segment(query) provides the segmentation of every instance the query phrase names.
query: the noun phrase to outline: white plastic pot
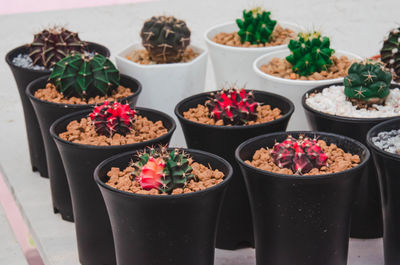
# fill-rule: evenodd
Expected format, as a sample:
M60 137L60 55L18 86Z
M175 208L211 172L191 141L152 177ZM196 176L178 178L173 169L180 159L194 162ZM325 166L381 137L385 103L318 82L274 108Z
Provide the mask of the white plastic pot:
M249 89L257 89L258 82L255 82L256 77L254 72L251 68L255 59L262 55L275 51L285 49L287 44L283 45L268 47L249 48L243 47L235 47L218 44L212 40L215 35L221 32L231 33L232 32L238 31L238 26L234 23L230 22L215 26L208 30L204 35L210 55L214 71L214 74L217 88L221 88L227 84L235 83L238 85L245 85ZM289 28L297 33L303 30L303 28L295 24L286 22L279 22L278 24L284 28Z
M307 92L310 89L322 85L331 84L339 82L343 82L343 77L339 78L324 80L295 80L282 78L267 74L260 70L260 65L267 64L274 58L284 58L290 54L289 49L286 49L267 54L260 57L255 60L252 67L254 72L257 74L258 84L259 82L258 89L269 92L275 93L286 97L294 103L295 107L295 111L291 118L288 126L288 130L309 130L310 128L306 119L305 113L303 109L301 101L303 94ZM350 59L361 60L361 57L352 53L338 50L334 53L336 57L346 56Z
M134 62L126 58L133 50L143 49L142 44L134 44L124 50L116 55L116 61L119 71L123 74L136 78L142 85L142 91L137 102L137 106L159 110L166 113L175 118L177 124L177 128L171 141L171 146L185 147L185 143L183 133L177 120L174 114L174 109L176 104L183 99L192 95L203 92L205 87L205 81L207 58L207 51L196 46L191 46L195 52L200 53L195 59L189 62L183 63L144 65Z

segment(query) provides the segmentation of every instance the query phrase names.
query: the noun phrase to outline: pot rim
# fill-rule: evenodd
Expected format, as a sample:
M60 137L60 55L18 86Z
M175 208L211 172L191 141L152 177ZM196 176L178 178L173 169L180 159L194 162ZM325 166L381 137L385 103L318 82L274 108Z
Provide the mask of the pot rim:
M101 146L82 144L76 143L62 139L55 131L57 125L75 116L80 116L83 114L88 114L93 111L88 109L76 112L63 116L52 123L50 130L50 134L54 140L62 143L67 145L71 145L77 148L84 149L102 150L106 150L119 149L121 145L117 145ZM134 148L137 145L141 145L145 144L146 146L150 146L155 143L166 138L171 137L176 128L176 122L172 117L165 113L161 112L157 110L139 107L135 107L134 109L139 111L146 111L151 112L159 116L163 117L167 119L172 123L172 127L167 131L167 133L156 138L141 142L137 143L128 144L122 145L124 147L130 147ZM81 118L77 118L76 120Z
M102 167L112 161L114 161L126 156L130 156L134 155L138 151L130 151L115 155L103 161L98 165L94 171L94 179L97 184L106 189L114 193L118 193L126 197L137 198L145 198L153 200L167 200L172 198L177 199L181 198L196 197L204 195L204 194L214 190L219 189L226 185L230 182L232 178L233 170L232 166L223 158L211 153L195 149L181 148L177 148L180 150L185 150L188 154L195 153L207 156L210 158L218 160L226 166L228 170L228 174L224 176L223 181L215 185L204 190L188 193L181 194L161 195L138 194L119 190L110 186L109 186L100 180L99 172ZM168 148L169 151L175 148ZM217 167L213 170L218 169Z
M367 117L369 118L350 117L335 115L322 112L318 110L316 110L309 106L306 102L307 96L316 90L321 91L322 91L322 89L332 86L344 86L343 82L336 82L338 83L327 84L316 87L310 89L306 92L303 95L301 99L302 105L305 110L313 113L314 115L322 117L326 119L334 120L338 120L344 122L355 123L353 122L362 123L366 123L377 122L386 121L386 120L395 118L400 117L400 116L382 117L373 118ZM400 88L400 86L396 86L398 85L392 83L390 88Z
M346 175L342 173L349 173L353 171L357 170L365 165L369 161L370 157L370 151L366 146L359 142L349 137L332 133L316 131L288 131L286 132L278 132L261 135L247 140L238 146L235 152L235 159L241 166L251 170L255 171L260 174L264 175L268 175L275 178L282 179L299 179L303 180L322 179L327 179ZM270 171L266 171L247 164L241 159L240 154L241 150L246 146L253 143L258 141L264 138L270 138L282 135L300 134L302 133L306 134L310 134L321 135L336 138L343 138L357 145L362 149L365 154L365 158L355 167L342 171L334 173L315 175L292 175L276 173Z
M198 98L206 97L204 98L207 99L210 93L214 93L221 90L216 90L205 92L199 93L183 99L176 104L174 111L175 115L181 120L183 120L191 125L195 125L201 127L210 127L215 129L232 130L244 130L248 128L257 128L262 127L268 125L275 124L285 119L289 119L293 113L295 109L294 103L287 98L280 95L264 91L258 90L251 90L245 89L247 92L252 91L256 93L263 94L269 96L274 96L285 102L289 104L290 108L288 112L284 114L279 118L275 120L263 123L250 125L234 125L230 126L224 125L223 126L219 125L210 125L192 121L184 117L179 111L180 106L189 101Z
M366 138L367 143L369 147L382 156L386 158L394 159L395 160L400 161L400 155L397 155L384 150L375 145L372 141L373 134L375 134L375 136L379 133L384 131L386 130L382 128L386 126L386 125L397 124L395 123L399 124L399 130L400 128L400 117L398 117L393 119L387 120L376 125L371 128L368 132Z
M58 103L39 99L39 98L35 97L31 91L34 86L38 83L43 81L44 79L48 80L49 76L50 75L46 75L38 78L30 82L27 86L25 90L25 94L32 100L37 102L41 104L45 104L54 106L55 107L61 107L80 110L80 109L89 107L93 107L99 104L72 104ZM117 100L118 102L122 102L130 100L131 98L138 97L140 94L142 90L142 86L140 82L136 79L130 76L123 74L120 73L121 78L125 79L129 82L133 82L137 84L137 90L131 95L127 97ZM40 88L38 88L34 90L36 91ZM132 88L130 88L131 90L132 92Z

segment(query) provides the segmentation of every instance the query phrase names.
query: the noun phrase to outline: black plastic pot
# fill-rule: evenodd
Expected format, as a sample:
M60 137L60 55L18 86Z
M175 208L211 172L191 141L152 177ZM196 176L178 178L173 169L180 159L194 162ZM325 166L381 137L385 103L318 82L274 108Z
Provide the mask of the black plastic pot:
M294 105L290 100L278 95L261 91L254 91L255 98L259 102L280 108L283 114L281 118L267 123L247 126L223 126L209 125L193 122L184 118L182 113L189 109L195 107L199 104L204 104L208 98L210 92L198 94L185 99L178 103L175 109L175 114L178 118L182 127L188 147L206 151L220 156L227 160L233 167L234 172L232 181L227 190L225 200L222 207L220 221L219 219L216 247L223 249L234 249L251 246L254 247L254 240L250 209L248 198L243 178L238 165L235 160L234 152L237 146L247 139L266 133L281 131L285 131L290 118L294 110Z
M382 219L382 215L380 198L377 174L376 169L372 160L370 160L364 171L361 181L352 215L351 237L360 238L376 238L381 237L383 232ZM303 95L302 102L308 122L312 130L330 132L346 136L354 139L366 145L366 136L368 131L374 126L383 121L391 118L352 118L332 115L315 110L308 106L305 102L307 95L316 92L320 92L325 88L334 85L339 85L343 86L343 83L334 83L336 84L326 85L311 89L307 93Z
M42 177L48 177L45 150L41 134L40 127L31 103L25 92L27 85L32 81L40 77L49 75L51 70L36 70L15 66L12 61L19 54L29 54L29 48L25 45L16 48L7 53L5 59L11 70L14 76L20 96L24 113L30 155L32 168L33 171L38 171ZM108 57L110 56L110 51L105 47L99 44L88 42L88 50L91 52L96 51L96 52Z
M236 151L236 158L240 165L244 176L250 200L253 218L257 265L343 265L347 264L348 245L350 229L351 208L363 169L365 168L370 156L368 149L360 143L350 138L338 135L318 132L281 132L259 136L248 140L239 146ZM301 134L312 137L316 136L328 143L334 143L347 152L359 155L362 161L357 167L339 173L311 176L305 176L278 174L258 169L245 163L246 160L251 160L255 151L263 147L273 147L276 141L283 141L289 134L297 138Z
M140 143L115 146L97 146L77 144L61 139L58 135L66 130L67 125L72 121L81 119L88 116L91 110L82 111L65 116L54 122L50 129L50 132L59 150L66 173L71 194L74 215L79 256L80 263L83 265L116 264L114 245L109 218L106 209L102 196L93 178L93 173L97 165L104 160L112 156L120 153L142 149L147 146L166 145L168 144L175 129L176 125L173 118L163 113L153 110L141 108L136 108L137 113L146 117L153 122L161 120L166 128L168 129L168 133L158 138Z
M391 120L381 123L373 127L367 134L367 142L372 152L379 179L382 204L383 218L383 225L384 231L383 236L385 265L396 265L400 264L400 193L399 194L400 187L400 155L393 154L385 151L377 147L372 141L372 137L375 137L379 132L388 131L395 129L400 129L400 119L391 119Z
M63 165L56 145L51 137L49 129L53 122L63 116L80 110L91 109L95 106L92 104L60 104L41 100L33 96L34 92L40 88L44 88L48 80L48 76L44 76L30 83L26 90L26 94L30 99L39 122L46 153L48 172L50 180L51 189L54 211L55 213L60 212L64 220L73 221L73 215L70 195ZM135 105L141 90L141 85L137 80L125 75L121 75L121 79L120 84L131 89L134 94L121 100L123 102L128 102L131 106Z
M217 221L225 191L228 183L231 179L232 169L228 162L215 155L200 151L188 149L187 152L191 154L195 161L221 171L225 174L225 181L203 191L177 195L144 195L124 192L113 188L105 184L108 180L107 172L113 167L125 168L134 156L136 152L129 152L114 156L102 162L95 170L95 180L99 186L105 202L111 223L115 246L118 265L214 265L215 242Z

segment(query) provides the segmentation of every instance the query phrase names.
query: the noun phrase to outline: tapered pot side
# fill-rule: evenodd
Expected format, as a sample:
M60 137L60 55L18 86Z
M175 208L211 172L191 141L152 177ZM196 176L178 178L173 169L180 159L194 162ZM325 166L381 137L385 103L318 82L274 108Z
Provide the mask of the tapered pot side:
M160 137L139 143L122 145L108 146L98 146L78 144L67 141L59 137L59 134L66 131L67 125L72 121L81 119L88 116L91 110L86 110L73 113L65 116L54 122L50 129L50 132L58 148L63 164L67 178L72 201L74 215L79 256L79 259L82 265L92 265L105 264L109 265L116 264L114 245L109 218L102 196L93 178L93 173L97 165L104 160L112 156L120 153L142 149L147 146L168 145L176 126L173 118L163 113L153 110L141 108L134 108L138 113L143 116L154 122L161 120L168 132Z
M276 264L283 265L343 265L347 264L348 244L350 228L351 208L362 171L366 166L370 155L368 149L360 143L347 137L328 133L302 131L300 132L282 132L263 135L250 139L240 145L236 150L236 158L242 170L250 200L253 219L256 253L256 265L263 265ZM296 138L300 135L311 137L315 136L329 144L334 143L346 152L359 155L362 163L351 169L337 173L323 175L307 176L278 174L258 169L244 162L252 159L255 152L262 147L272 147L277 142L283 141L289 134Z
M146 265L160 264L167 265L186 265L190 264L203 265L214 265L214 258L216 227L218 217L226 188L231 180L232 169L228 162L214 154L188 149L185 151L190 154L195 162L210 166L223 172L225 176L224 181L212 187L198 192L176 195L144 195L124 192L113 188L104 183L108 181L107 172L113 167L125 168L136 152L129 152L114 156L102 162L96 169L94 175L105 201L111 224L116 248L117 264Z
M399 193L400 183L399 175L400 169L400 156L390 153L379 148L373 143L372 138L377 136L378 133L395 129L400 129L400 118L396 118L380 123L372 128L368 133L367 138L367 142L371 150L377 172L380 185L380 191L382 203L383 221L383 232L384 254L385 265L395 265L400 264L400 229L398 225L400 222L400 197Z
M210 92L192 96L181 101L175 108L175 114L178 118L183 130L187 146L190 148L202 150L215 154L224 158L233 166L233 177L226 193L226 198L222 206L221 215L218 226L217 240L216 247L223 249L235 249L243 247L254 246L253 232L250 209L246 190L243 177L237 164L234 157L234 152L237 146L244 141L252 137L270 132L285 131L290 118L294 110L293 104L287 99L281 96L261 91L253 91L256 101L271 105L272 108L279 107L282 112L282 117L276 120L267 123L245 126L226 126L208 125L194 122L184 118L183 113L191 108L195 107L199 104L204 104L208 98Z
M72 205L68 186L64 168L57 148L50 134L49 129L53 122L63 116L80 110L90 109L94 108L94 104L62 104L45 101L39 99L34 96L35 91L46 86L48 75L31 82L26 89L26 94L30 99L40 125L41 133L45 148L47 165L50 181L51 191L54 211L56 213L60 212L64 220L73 221ZM123 102L127 102L129 105L134 106L141 91L141 86L138 81L130 77L123 75L121 75L120 85L131 88L133 94L119 101Z
M364 170L358 190L352 217L351 236L357 238L377 238L382 237L383 230L382 225L382 216L379 187L377 173L376 169L372 160L370 160ZM308 123L312 130L330 132L346 136L354 139L366 145L366 135L371 128L381 122L392 118L354 118L337 116L321 112L314 109L307 105L305 101L308 95L315 92L320 92L325 88L331 86L343 85L343 82L320 86L309 90L302 96L302 103Z
M17 66L12 62L14 58L20 54L29 54L29 48L25 45L16 48L7 53L5 59L11 70L15 79L21 100L24 113L25 122L30 156L32 168L33 171L38 171L42 177L48 177L46 158L44 145L41 134L40 127L31 103L25 92L27 85L32 81L40 77L51 74L49 70L35 70L18 66ZM89 51L98 53L108 57L110 56L110 51L105 47L97 43L87 42Z

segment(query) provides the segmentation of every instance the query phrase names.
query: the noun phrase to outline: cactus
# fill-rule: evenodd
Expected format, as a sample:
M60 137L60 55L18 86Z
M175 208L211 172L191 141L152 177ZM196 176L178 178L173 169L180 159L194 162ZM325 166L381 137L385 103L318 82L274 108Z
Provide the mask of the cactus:
M290 40L288 47L292 53L285 58L292 66L293 71L301 76L308 76L316 72L327 71L329 66L334 62L330 59L334 52L334 50L330 48L330 39L327 37L322 37L320 33L315 31L311 33L298 33L299 40Z
M51 68L55 63L64 58L69 54L74 51L83 53L87 47L87 44L79 39L78 34L70 31L62 27L54 27L49 29L45 29L42 31L34 35L34 39L32 43L28 44L29 48L29 56L32 60L32 65L38 65L43 66L47 68Z
M238 34L240 37L242 43L246 42L250 42L252 44L261 44L268 43L270 40L274 29L276 25L277 21L269 19L271 12L267 12L261 9L261 7L258 7L251 10L243 10L243 16L241 19L237 19L236 22L239 28Z
M124 136L133 130L133 124L135 117L135 111L127 104L122 104L117 102L111 103L105 101L102 105L96 106L93 111L89 116L94 126L97 133L101 135L105 135L110 137L117 133Z
M212 93L209 101L206 102L206 105L209 110L211 117L215 120L223 120L225 125L241 125L245 124L249 121L253 121L257 119L257 108L261 103L256 102L254 96L252 92L246 92L245 89L237 89L231 88L227 90L223 89L216 93Z
M117 89L119 85L120 76L119 72L111 61L102 55L96 53L94 56L90 56L78 53L72 53L72 54L57 62L49 78L50 81L55 84L58 91L66 97L70 97L74 96L84 98L99 96L111 95L113 91Z
M390 91L390 85L392 78L391 73L384 70L382 63L369 60L364 60L366 61L352 64L348 71L348 75L344 79L344 84L345 88L344 92L348 99L358 106L363 108L371 106L373 104L383 104Z
M177 188L185 188L191 179L196 180L195 176L192 173L192 168L189 164L189 162L192 158L188 154L183 151L176 149L169 151L164 146L157 149L153 148L148 148L142 152L138 153L138 161L131 164L134 169L132 173L133 177L136 178L142 189L148 190L155 189L159 190L160 193L164 193L171 194L172 191Z
M380 51L381 56L381 60L385 63L387 68L392 72L393 78L396 82L400 82L400 28L398 28L391 30L391 31L385 40L382 48Z
M140 34L142 39L142 43L148 52L151 59L152 60L158 63L171 63L180 61L184 52L189 45L191 32L184 21L171 16L168 17L164 16L153 16L152 18L147 20L144 24Z
M307 137L301 136L297 139L293 138L292 136L288 136L284 141L280 143L276 143L271 151L271 155L275 164L281 168L288 168L292 170L295 174L299 174L301 175L309 172L314 168L320 168L326 165L327 161L327 155L323 152L321 148L318 144L316 139L312 139Z

